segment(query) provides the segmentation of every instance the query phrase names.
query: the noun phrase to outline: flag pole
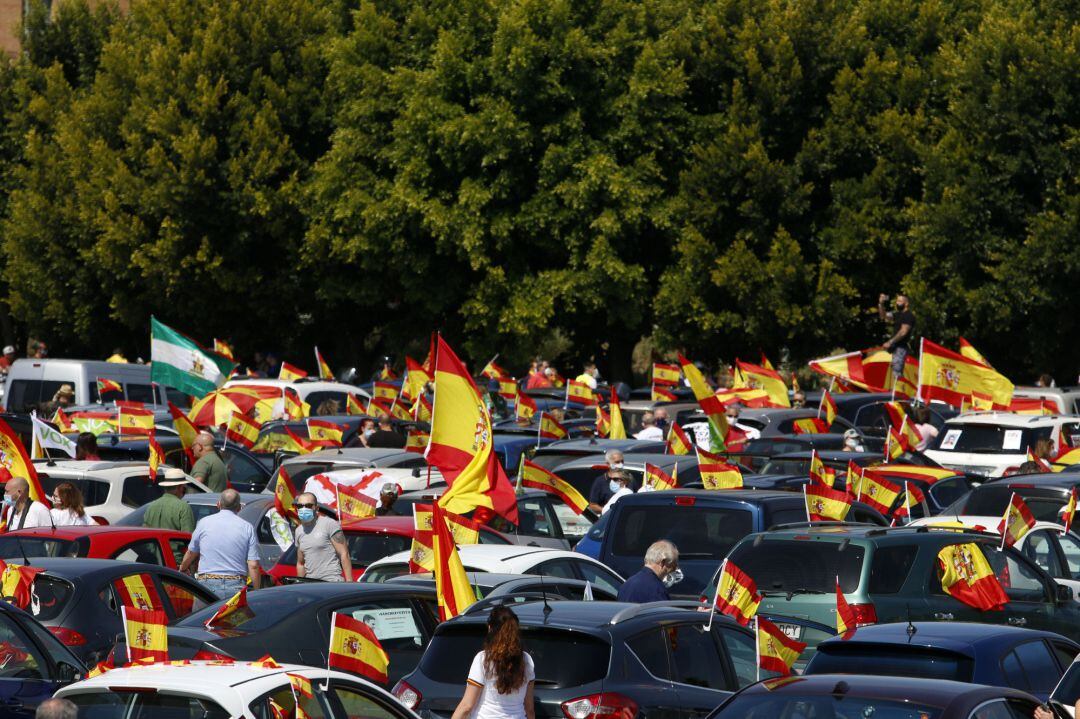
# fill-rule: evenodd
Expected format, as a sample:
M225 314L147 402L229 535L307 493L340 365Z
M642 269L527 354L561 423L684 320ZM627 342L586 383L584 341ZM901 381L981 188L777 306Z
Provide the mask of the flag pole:
M328 675L325 683L321 689L325 692L329 690L330 675L331 669L330 665L333 651L334 639L334 633L336 625L336 619L338 612L332 612L330 631L330 644L328 648L327 661L327 669Z
M760 661L760 623L759 619L756 615L754 619L755 625L755 644L756 666L756 677L757 681L760 681L760 672L761 668Z
M716 589L715 589L712 601L708 610L710 615L706 626L705 631L710 632L715 614L715 608L721 585L722 584L727 562L727 558L725 558L721 564L718 576Z
M536 448L538 449L540 448L540 444L542 425L544 413L545 412L541 411L538 423L537 442Z
M804 507L806 512L807 518L807 523L812 523L808 501L807 496L807 485L803 485Z

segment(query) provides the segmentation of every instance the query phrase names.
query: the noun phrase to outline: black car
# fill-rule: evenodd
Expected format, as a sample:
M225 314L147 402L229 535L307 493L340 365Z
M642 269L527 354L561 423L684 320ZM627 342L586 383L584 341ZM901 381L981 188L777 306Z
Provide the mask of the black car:
M103 659L112 648L117 635L123 632L121 614L124 592L141 583L158 598L153 608L163 609L172 621L217 601L214 595L187 575L159 565L86 558L32 559L32 565L46 570L35 577L33 589L39 601L32 615L89 666Z
M582 580L563 577L534 575L487 573L473 573L468 575L478 601L484 599L511 595L526 596L533 598L548 596L554 599L584 600L586 591L591 592L594 601L615 601L616 593L608 589ZM391 585L408 584L434 589L435 581L431 574L411 574L391 578L386 582Z
M589 716L703 717L732 692L756 681L755 634L726 617L716 616L709 632L705 629L710 614L698 611L697 602L676 606L670 603L630 604L617 602L563 601L508 604L520 621L524 647L535 663L535 717L582 719ZM439 625L416 670L399 681L392 692L408 707L431 719L448 719L459 703L472 657L482 648L488 613L481 602L458 617Z
M34 717L37 705L49 698L60 688L75 681L85 674L85 665L52 634L25 612L5 602L0 602L0 715L14 719Z
M346 613L369 624L390 658L389 679L391 684L416 666L438 622L434 590L407 584L326 582L311 582L263 589L248 594L249 613L229 625L207 629L205 623L223 604L218 602L177 622L168 632L169 656L173 659L192 658L198 651L209 657L253 661L269 653L279 662L326 667L331 623L333 613Z
M262 460L260 456L235 443L227 443L219 436L215 441L215 448L220 452L228 470L230 484L240 492L262 492L271 476L271 465ZM148 438L126 435L122 436L111 433L104 433L98 436L98 454L104 461L147 461L149 454ZM165 463L191 472L191 464L177 435L160 432L155 436L165 455Z
M1024 501L1037 521L1061 522L1060 512L1068 502L1072 490L1080 486L1080 474L1063 472L1019 475L990 480L974 489L940 512L947 516L971 515L976 516L1002 516L1014 493Z
M658 440L612 439L602 439L594 437L585 439L566 439L553 442L538 449L532 460L536 464L552 471L564 463L583 457L594 457L598 463L603 463L605 451L618 450L626 454L647 453L663 453L666 448L666 442Z
M813 676L774 678L755 684L734 695L718 707L708 719L771 719L783 717L906 719L1029 719L1039 703L1031 694L1008 688L992 687L953 681L919 678L824 674Z

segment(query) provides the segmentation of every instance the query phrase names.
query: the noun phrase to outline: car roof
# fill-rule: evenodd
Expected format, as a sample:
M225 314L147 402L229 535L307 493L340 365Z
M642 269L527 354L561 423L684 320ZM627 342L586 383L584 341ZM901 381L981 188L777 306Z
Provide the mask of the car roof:
M1072 472L1068 473L1039 473L1016 475L989 480L975 489L977 490L983 487L994 487L998 488L1009 487L1048 487L1068 489L1080 484L1080 474Z
M553 442L541 448L540 453L556 454L562 451L584 452L601 455L608 450L621 450L625 453L647 450L653 448L661 449L665 446L665 442L658 440L614 439L596 438L587 438L564 439Z
M292 464L348 462L362 463L367 462L373 462L405 453L403 448L379 448L357 447L343 447L318 450L307 454L291 457L283 463Z
M1031 699L1029 694L1006 687L992 687L947 680L897 676L820 674L771 679L750 686L743 690L739 695L752 695L765 693L781 696L827 696L842 693L857 696L870 696L877 699L909 702L916 696L918 702L943 707L959 697L970 694L975 701L979 697L991 698L1002 696Z
M982 540L992 536L990 534L968 529L938 526L912 525L885 527L873 525L833 525L811 526L802 525L797 527L773 529L766 532L749 536L764 541L789 540L796 536L813 539L819 538L890 540L909 540L915 537L927 537L933 540L942 539L944 543L960 541Z
M506 564L522 559L529 558L539 561L544 559L568 558L596 564L595 560L583 554L566 550L543 547L532 547L517 545L476 544L457 547L460 558L467 571L484 571L488 569L506 569ZM407 562L410 556L411 551L403 551L390 555L372 563L369 568L379 565Z
M641 492L625 496L619 500L619 504L626 503L625 505L667 503L678 497L693 497L696 503L700 500L722 502L745 502L762 504L785 503L801 503L805 501L801 493L779 490L737 489L720 491L700 489L671 489L648 492Z
M969 412L950 419L946 421L947 425L969 424L998 425L1017 427L1037 427L1054 426L1059 424L1063 415L1025 415L1001 411L984 411L980 412Z
M740 410L736 422L745 419L767 423L780 422L792 418L816 417L818 413L817 409L809 408L744 408Z
M272 601L283 593L287 596L301 596L314 600L337 596L361 593L369 597L387 595L400 595L404 593L429 593L423 588L402 583L392 584L384 582L303 582L301 583L268 587L249 594L249 601L254 601L256 597L260 601Z
M40 558L34 557L27 565L44 569L47 573L66 578L75 577L84 577L97 574L114 574L137 573L141 571L150 571L172 573L176 571L160 565L135 562L124 562L108 559L84 558Z
M880 452L861 452L824 449L817 450L817 454L822 460L835 461L859 460L869 457L878 458L882 457ZM803 450L774 455L769 459L776 460L792 460L809 461L812 457L813 450Z
M342 526L342 530L348 534L358 534L385 533L411 536L414 532L415 526L415 520L413 516L374 516L355 521Z
M1005 642L1010 643L1027 639L1050 638L1062 638L1052 632L1007 625L970 622L951 622L899 622L862 626L848 637L837 636L826 639L821 644L901 644L908 646L945 649L969 656L974 656L980 648Z
M84 536L118 534L141 535L152 536L162 531L172 531L146 527L106 525L72 526L71 525L53 527L49 526L42 526L9 531L4 533L4 536L48 536L62 538L76 538Z
M649 452L645 453L632 452L624 455L624 468L635 471L641 471L646 463L655 465L663 469L674 466L677 462L681 467L690 467L697 466L698 462L697 456L692 454L678 455ZM553 470L557 474L565 470L595 469L607 471L607 465L603 454L589 454L561 463Z
M553 586L564 586L568 584L584 587L585 581L580 579L526 574L518 574L494 572L474 573L468 577L471 584L486 588L495 588L505 584L516 582L540 582ZM414 584L420 586L433 587L435 579L431 572L418 573L389 578L385 584Z

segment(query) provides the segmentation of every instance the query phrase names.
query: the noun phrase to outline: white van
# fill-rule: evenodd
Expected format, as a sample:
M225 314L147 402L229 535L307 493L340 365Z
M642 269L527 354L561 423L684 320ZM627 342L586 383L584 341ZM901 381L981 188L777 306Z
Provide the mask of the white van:
M4 409L9 412L23 413L37 408L43 403L50 402L63 384L70 384L75 392L74 405L88 405L98 401L97 378L108 379L119 382L124 387L124 399L149 404L165 404L166 397L165 388L159 386L156 391L151 382L151 370L149 365L129 364L90 360L64 359L39 359L29 358L16 360L8 371L3 400Z

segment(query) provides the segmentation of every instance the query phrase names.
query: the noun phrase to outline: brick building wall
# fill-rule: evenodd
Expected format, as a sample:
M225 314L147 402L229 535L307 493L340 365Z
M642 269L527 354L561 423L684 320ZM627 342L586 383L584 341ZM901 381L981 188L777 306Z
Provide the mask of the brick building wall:
M23 0L0 0L0 51L11 57L18 53L20 46L18 34L18 27L22 19L23 5Z

